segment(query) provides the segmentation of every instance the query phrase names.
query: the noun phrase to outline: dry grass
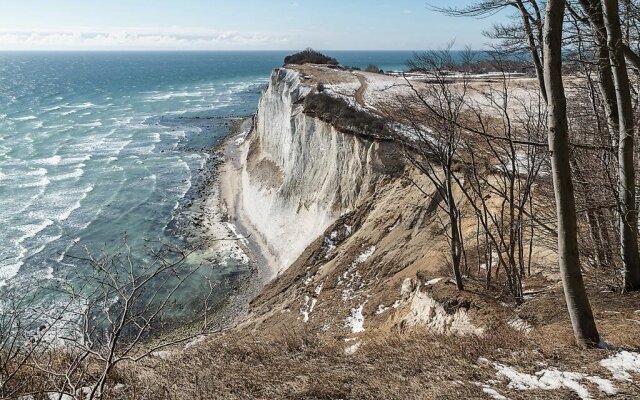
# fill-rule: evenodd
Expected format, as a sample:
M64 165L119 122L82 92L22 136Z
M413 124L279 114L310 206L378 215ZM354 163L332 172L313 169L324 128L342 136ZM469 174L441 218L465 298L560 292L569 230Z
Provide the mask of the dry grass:
M544 343L506 329L497 329L482 337L437 336L417 331L364 342L355 355L344 355L345 344L340 341L327 341L298 332L283 331L281 336L265 339L247 336L240 339L230 336L218 338L195 351L188 351L170 360L158 360L148 363L145 367L121 368L117 373L127 386L126 392L112 393L116 398L209 399L217 398L232 399L455 399L486 398L481 385L496 379L496 371L492 363L482 363L477 360L481 357L515 367L522 372L535 373L543 365L560 369L578 371L607 377L606 371L596 363L608 354L602 350L581 351L572 346L560 346L550 349ZM567 390L521 392L508 388L505 382L494 382L490 385L511 399L565 399L576 398L574 393ZM625 387L619 386L621 399L640 395L640 388L631 384ZM593 386L592 395L598 393Z

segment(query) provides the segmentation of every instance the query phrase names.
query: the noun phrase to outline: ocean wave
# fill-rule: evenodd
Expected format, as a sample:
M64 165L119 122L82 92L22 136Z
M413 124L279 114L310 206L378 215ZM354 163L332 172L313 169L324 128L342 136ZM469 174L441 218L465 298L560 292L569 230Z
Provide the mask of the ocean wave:
M17 121L26 121L33 120L37 119L37 117L33 115L28 115L30 116L26 116L20 117L12 118L12 120Z
M52 181L60 181L69 179L78 178L84 175L84 170L81 168L77 168L72 171L72 172L56 175L51 176L50 179Z
M91 108L96 108L100 107L91 102L83 102L85 103L75 104L66 104L61 107L81 110Z
M50 219L46 219L38 223L33 224L29 224L23 225L18 227L19 230L25 234L14 241L17 246L21 245L25 240L32 238L45 229L55 223Z
M0 263L0 287L6 286L9 280L17 275L23 263L22 261L18 261L11 263Z
M43 187L49 185L50 181L46 176L37 181L33 182L24 183L17 185L17 188L24 188Z
M78 124L75 126L84 127L99 127L103 125L101 121L95 121L88 123Z
M31 176L42 176L47 175L48 171L46 168L37 168L37 169L24 172L20 171L19 174L20 175Z
M55 155L50 157L41 159L37 159L33 161L33 162L37 164L52 165L58 165L62 161L62 157L59 155Z
M154 94L150 96L146 97L146 102L156 102L169 100L174 98L191 97L201 97L204 93L201 91L189 92L191 91L177 91L166 92L159 94Z

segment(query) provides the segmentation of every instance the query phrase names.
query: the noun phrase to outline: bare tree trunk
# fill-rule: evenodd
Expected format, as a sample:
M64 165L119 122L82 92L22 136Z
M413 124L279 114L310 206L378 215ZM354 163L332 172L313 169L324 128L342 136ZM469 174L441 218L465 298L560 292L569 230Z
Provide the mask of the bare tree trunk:
M452 178L447 175L447 193L449 200L450 231L451 235L451 252L453 273L458 291L464 289L460 267L462 256L462 244L461 233L459 229L458 220L459 211L455 204L452 187Z
M576 210L569 155L568 124L566 110L566 100L562 77L562 37L565 0L548 0L546 10L543 51L544 57L544 74L548 103L548 136L557 213L558 248L559 264L563 282L565 297L577 344L581 346L593 346L599 342L599 336L583 281L578 252Z
M618 115L618 106L616 98L616 94L607 43L607 32L604 23L604 19L600 0L580 0L582 6L587 13L592 32L597 49L597 53L599 89L603 98L606 116L610 134L611 136L610 141L612 145L616 145L615 136L619 130Z
M610 58L613 68L613 74L618 106L619 136L618 150L619 166L619 182L621 250L624 272L624 291L640 290L640 259L638 251L638 213L636 207L634 154L634 121L631 91L624 53L622 33L620 24L617 0L603 0L603 12L607 35Z
M536 74L541 91L542 96L545 102L547 101L543 72L542 61L539 54L530 20L531 19L529 13L521 0L516 0L515 3L520 13L523 25L525 31L530 54L535 68ZM536 2L529 2L532 3Z

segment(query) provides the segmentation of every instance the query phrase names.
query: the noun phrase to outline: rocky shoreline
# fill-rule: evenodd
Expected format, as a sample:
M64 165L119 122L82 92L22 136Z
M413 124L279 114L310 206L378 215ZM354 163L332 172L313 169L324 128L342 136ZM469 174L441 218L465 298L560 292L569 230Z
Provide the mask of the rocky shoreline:
M216 144L208 149L197 149L210 155L204 166L198 171L200 175L193 186L185 196L177 217L171 227L172 234L184 240L188 248L199 248L192 256L195 262L200 262L204 266L218 269L224 278L219 283L221 297L211 311L213 315L210 331L216 331L235 326L247 316L249 303L263 287L263 280L260 266L263 262L262 258L254 253L255 249L243 234L244 229L237 229L230 220L225 202L221 199L223 188L222 179L227 161L225 149L241 135L247 135L252 126L252 116L227 117L229 132L218 140Z

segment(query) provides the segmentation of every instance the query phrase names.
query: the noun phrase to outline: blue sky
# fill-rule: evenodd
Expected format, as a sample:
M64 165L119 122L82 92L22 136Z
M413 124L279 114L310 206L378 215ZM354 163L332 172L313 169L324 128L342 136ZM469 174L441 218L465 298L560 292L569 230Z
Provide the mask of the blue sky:
M480 20L447 17L428 10L426 0L237 0L233 1L207 0L0 0L0 49L7 50L282 50L299 49L309 46L320 49L351 50L417 50L441 48L454 39L457 49L468 45L480 49L486 41L481 32L500 16ZM430 0L431 5L464 5L471 0Z

